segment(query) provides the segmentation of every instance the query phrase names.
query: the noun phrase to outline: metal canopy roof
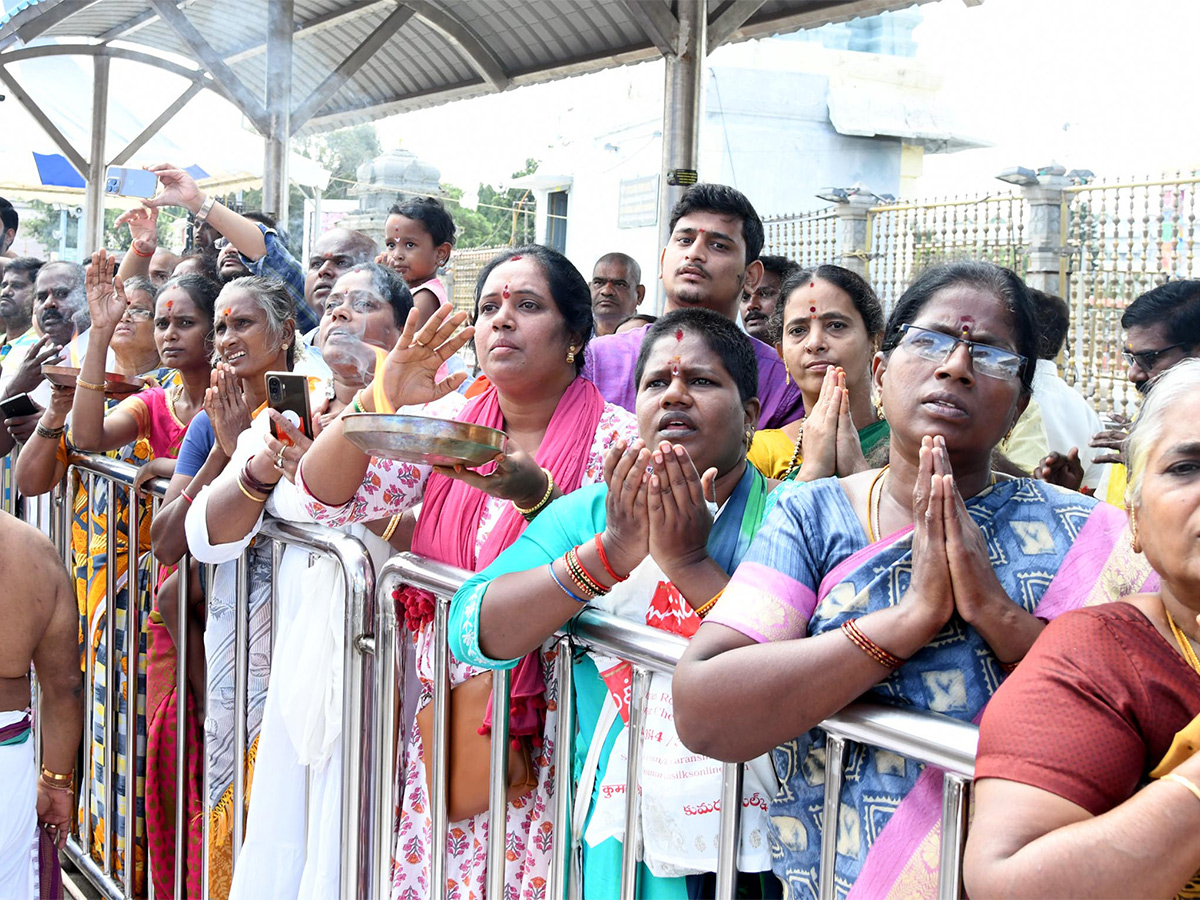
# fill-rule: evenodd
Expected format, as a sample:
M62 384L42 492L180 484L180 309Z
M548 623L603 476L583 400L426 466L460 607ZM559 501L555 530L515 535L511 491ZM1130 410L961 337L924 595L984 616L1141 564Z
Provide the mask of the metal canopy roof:
M290 134L332 129L404 111L677 53L681 37L673 0L294 0ZM64 52L132 58L180 71L174 60L153 61L159 54L172 54L194 65L190 78L229 97L265 135L270 129L266 107L268 0L43 0L17 7L0 26L0 63ZM914 0L709 0L707 47L913 6Z

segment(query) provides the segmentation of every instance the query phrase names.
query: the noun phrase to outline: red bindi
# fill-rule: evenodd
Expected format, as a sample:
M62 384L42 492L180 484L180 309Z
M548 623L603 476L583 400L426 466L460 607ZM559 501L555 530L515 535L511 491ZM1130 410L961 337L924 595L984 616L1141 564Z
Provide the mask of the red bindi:
M677 329L675 336L677 341L682 341L684 334L682 329Z
M232 307L228 307L224 310L223 315L228 316L230 315L232 311Z
M817 311L817 310L815 306L811 306L810 309L810 313L814 313L814 315Z
M511 297L510 289L508 284L504 284L502 291L502 297L506 299Z
M813 288L815 287L815 282L810 282L809 288Z
M166 307L169 311L173 306L173 300L170 300L166 301Z

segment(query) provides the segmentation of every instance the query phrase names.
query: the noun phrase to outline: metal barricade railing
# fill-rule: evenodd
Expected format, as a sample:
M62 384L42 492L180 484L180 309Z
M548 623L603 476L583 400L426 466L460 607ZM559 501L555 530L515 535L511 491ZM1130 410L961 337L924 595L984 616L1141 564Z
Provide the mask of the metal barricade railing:
M393 590L402 583L436 595L434 627L434 732L430 739L432 840L430 898L445 897L447 731L449 722L448 652L446 642L449 600L471 573L409 554L397 554L379 572L375 634L376 668L374 728L379 752L376 761L375 847L377 899L387 895L395 803L391 762L397 755L393 739L397 682L385 675L395 669L401 644ZM962 896L962 856L966 835L968 802L978 735L974 725L935 714L860 700L820 724L827 736L824 823L837 823L845 759L850 741L873 746L944 770L939 896L943 900ZM633 666L629 730L631 737L626 778L626 823L636 820L638 809L637 777L640 768L641 722L651 672L671 673L688 642L682 638L590 609L577 616L557 638L556 671L559 715L555 743L555 849L545 896L554 899L577 895L579 886L569 884L571 846L559 839L566 834L573 801L573 700L572 661L575 650L598 651L629 661ZM492 780L489 816L488 895L503 896L505 842L508 672L497 672L493 682L492 773L503 773ZM723 764L716 897L732 898L735 894L738 827L743 765ZM837 825L822 829L820 898L834 898ZM624 842L620 895L625 900L638 896L636 880L639 848L629 840Z
M141 568L157 566L138 534L144 515L157 509L166 490L166 479L153 479L134 491L137 467L103 456L72 456L66 477L51 493L49 506L32 497L25 502L25 518L33 524L45 524L69 571L74 568L72 541L73 485L78 477L92 499L102 487L109 497L105 536L107 548L117 548L118 517L116 498L121 497L131 511L125 533L129 594L124 646L106 636L104 713L105 829L100 861L93 859L91 841L91 753L93 746L94 672L90 642L85 645L85 730L79 781L83 815L63 852L103 896L115 900L136 896L134 877L139 841L136 831L139 779L138 740L124 739L125 791L117 791L116 746L124 736L118 729L117 670L128 672L128 724L136 723L136 695L143 616L138 592ZM346 588L345 646L343 678L343 776L341 897L368 897L375 888L371 814L374 807L374 782L363 774L375 771L374 746L368 729L373 719L374 660L370 626L374 620L375 574L368 552L357 538L327 527L266 519L257 539L272 541L272 607L276 598L276 575L283 547L296 547L334 559L340 565ZM177 674L176 793L174 897L185 896L184 867L190 834L186 803L188 655L186 612L189 608L191 557L186 553L179 563L180 626L177 637ZM235 701L238 710L237 759L235 766L234 811L245 810L244 766L246 743L248 569L244 553L238 561L236 636ZM116 635L115 554L110 551L105 572L105 635ZM208 791L208 764L204 762L202 893L208 895L210 797ZM117 804L126 812L120 843L125 848L123 874L118 879L115 864ZM242 841L244 814L234 816L234 853ZM91 536L92 500L83 507L84 532ZM19 510L15 488L4 506L10 512ZM148 852L145 893L153 895Z

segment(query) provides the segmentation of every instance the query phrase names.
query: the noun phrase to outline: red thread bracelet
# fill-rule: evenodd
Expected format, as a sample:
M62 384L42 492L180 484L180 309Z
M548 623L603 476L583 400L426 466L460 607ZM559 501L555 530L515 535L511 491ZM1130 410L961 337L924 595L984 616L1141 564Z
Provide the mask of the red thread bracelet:
M601 536L598 532L595 536L594 541L600 560L606 572L617 582L622 582L628 578L628 575L623 577L618 575L614 570L609 561L603 545Z
M149 258L153 256L155 251L153 250L148 253L141 252L138 248L136 242L131 243L131 251L137 256L143 258Z
M195 503L192 497L188 496L184 490L180 490L180 496L184 499L190 504Z

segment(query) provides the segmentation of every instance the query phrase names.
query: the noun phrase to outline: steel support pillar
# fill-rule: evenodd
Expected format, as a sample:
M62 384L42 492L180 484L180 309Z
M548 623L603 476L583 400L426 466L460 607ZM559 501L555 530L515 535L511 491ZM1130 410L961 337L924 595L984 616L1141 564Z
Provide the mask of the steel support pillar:
M270 0L268 11L267 38L266 106L268 131L265 137L264 158L263 210L276 217L282 227L287 227L289 183L287 168L290 133L294 0Z
M86 190L84 235L80 245L81 261L85 260L103 244L105 183L106 170L105 141L106 136L110 58L98 55L94 60L94 81L92 106L91 139L86 178Z
M694 170L698 168L700 119L704 67L707 45L708 0L678 0L678 35L674 54L665 54L665 73L662 139L663 150L659 194L659 247L665 247L670 235L669 223L670 211L688 186L667 184L671 173L676 170ZM659 294L656 303L656 312L661 315L665 301L660 282Z

